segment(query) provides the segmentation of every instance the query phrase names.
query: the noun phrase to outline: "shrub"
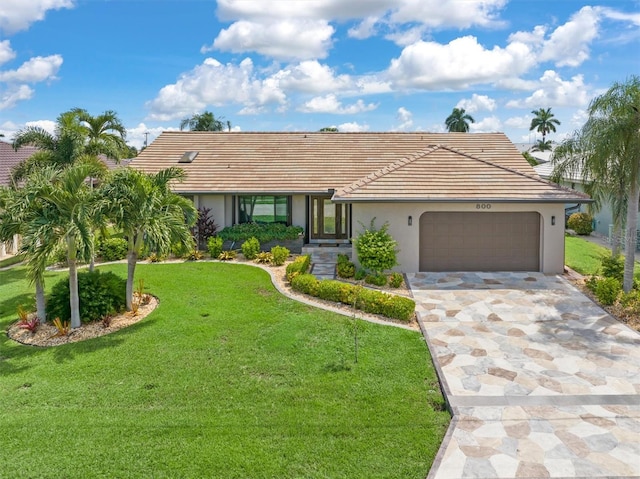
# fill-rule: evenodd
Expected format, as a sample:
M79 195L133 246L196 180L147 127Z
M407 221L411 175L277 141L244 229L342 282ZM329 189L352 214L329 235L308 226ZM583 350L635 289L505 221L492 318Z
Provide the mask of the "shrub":
M40 324L40 319L34 316L33 318L24 320L24 321L21 320L18 325L18 328L27 330L31 332L33 334L35 334Z
M255 259L256 255L260 252L260 243L258 239L254 237L252 237L242 243L241 248L242 252L246 259L251 260Z
M275 246L271 248L272 261L275 266L282 266L286 261L289 256L290 252L286 247L280 246Z
M623 292L620 296L618 300L620 304L626 313L632 315L640 315L640 291L636 290L633 290L628 293Z
M379 274L370 274L366 275L365 279L365 283L370 284L381 287L382 286L386 285L387 281L387 279L386 275L378 273Z
M125 296L126 280L111 272L102 272L97 270L78 273L79 308L81 320L87 322L100 319L107 315L111 315L121 312L126 307ZM47 305L47 313L52 318L57 317L65 320L71 317L69 294L69 283L68 278L57 282L53 287Z
M261 264L270 264L273 260L273 254L270 252L261 252L256 255L255 262Z
M350 262L350 259L348 255L343 253L341 253L337 255L337 264L347 263Z
M389 285L393 288L399 288L403 283L404 279L403 275L397 272L393 272L389 277Z
M222 251L218 257L219 260L223 261L227 261L235 259L237 256L237 252L234 250L225 250L227 251Z
M171 253L174 257L179 258L184 258L195 248L195 244L193 241L189 241L193 244L185 244L181 242L176 243L171 246Z
M53 321L53 325L54 325L57 331L57 333L53 336L56 337L65 336L69 334L71 329L69 321L61 321L59 317L56 317Z
M610 305L614 304L622 290L621 282L614 278L592 278L586 282L587 287L592 290L600 303L604 305Z
M336 270L337 274L340 278L354 278L356 270L355 264L348 260L348 257L347 260L342 262L338 261Z
M297 257L294 261L287 265L286 270L286 277L289 282L291 282L293 277L300 274L306 274L310 266L311 259L310 255L302 255Z
M97 246L97 255L102 258L103 261L118 261L126 258L128 251L128 242L123 238L112 237L100 240Z
M210 237L207 243L209 253L211 258L215 259L219 257L223 250L223 239L220 237Z
M290 280L293 289L297 291L327 300L353 305L355 296L355 307L367 313L378 314L391 318L406 321L412 319L415 309L415 302L409 298L391 295L383 292L365 289L354 285L333 280L319 280L310 274L297 274Z
M616 258L608 257L604 257L601 261L601 265L602 275L609 278L614 278L623 283L624 267L624 256L619 256Z
M589 235L593 230L593 218L589 214L585 213L573 213L569 218L567 222L567 227L575 231L579 235Z
M310 274L303 273L299 273L292 277L291 281L291 285L294 290L313 296L316 296L319 281L314 275Z
M355 274L354 277L355 280L360 281L364 279L367 275L367 271L366 270L361 268L362 269L358 269Z
M252 237L257 238L260 243L264 243L275 240L293 240L298 238L305 230L298 226L288 226L278 223L265 224L251 223L244 223L225 228L217 234L224 240L234 241L235 242L244 241Z
M373 218L368 229L363 226L364 230L355 240L355 245L358 256L358 261L364 268L378 273L392 268L397 265L397 256L398 250L396 249L397 243L388 232L388 223L386 223L379 229L375 229L375 218Z
M202 252L196 249L193 249L185 255L185 259L189 261L197 261L203 259L204 256Z
M153 252L148 255L147 259L149 262L154 263L160 262L165 260L167 258L163 255L159 254L155 252Z
M191 231L198 249L204 249L208 242L209 239L214 236L218 228L214 221L210 215L211 209L204 207L198 207L198 217L196 223Z

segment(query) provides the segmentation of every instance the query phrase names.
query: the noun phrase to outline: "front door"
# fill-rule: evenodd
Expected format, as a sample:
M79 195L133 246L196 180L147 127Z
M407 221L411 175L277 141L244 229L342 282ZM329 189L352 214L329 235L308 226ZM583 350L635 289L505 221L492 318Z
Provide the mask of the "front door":
M333 203L330 197L326 196L312 196L311 201L311 240L343 240L348 239L349 231L348 205Z

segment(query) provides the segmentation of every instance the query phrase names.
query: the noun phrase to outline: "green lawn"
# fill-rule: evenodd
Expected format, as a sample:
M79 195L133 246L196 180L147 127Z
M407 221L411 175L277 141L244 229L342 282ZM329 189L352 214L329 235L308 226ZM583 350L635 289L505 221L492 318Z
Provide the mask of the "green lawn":
M119 332L90 341L46 349L17 345L3 335L0 339L0 416L2 420L1 477L23 478L149 477L158 478L425 478L449 423L426 346L420 333L359 322L359 363L354 363L351 319L298 303L277 293L265 271L248 266L216 263L138 265L137 274L160 300L160 306L145 320ZM34 301L32 290L25 281L23 268L0 272L0 327L6 329L16 318L16 306ZM125 276L125 264L104 267ZM63 275L48 273L47 287Z
M582 238L567 236L565 239L565 264L574 270L584 275L591 275L600 273L601 261L603 257L609 257L611 253L610 249L588 241ZM636 262L634 276L640 279L640 264Z

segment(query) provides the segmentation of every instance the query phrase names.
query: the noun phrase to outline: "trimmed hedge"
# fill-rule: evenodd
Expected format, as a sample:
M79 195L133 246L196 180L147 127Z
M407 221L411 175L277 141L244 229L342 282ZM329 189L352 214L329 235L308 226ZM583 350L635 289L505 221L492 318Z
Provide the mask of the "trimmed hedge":
M354 307L367 313L376 314L403 321L409 321L413 316L415 309L415 302L409 298L389 294L384 292L365 289L351 284L333 280L318 280L313 274L295 274L290 281L293 289L302 293L330 301L353 305L354 294L358 296Z
M297 258L286 267L286 277L289 282L297 275L306 273L310 267L311 259L311 255L302 255Z
M100 240L97 244L97 254L105 261L116 261L124 259L127 257L128 249L128 242L123 238L113 237Z
M297 226L288 226L278 223L268 224L245 223L223 228L218 234L224 241L228 240L236 242L248 240L250 238L255 236L261 244L275 240L295 240L304 232L304 228Z

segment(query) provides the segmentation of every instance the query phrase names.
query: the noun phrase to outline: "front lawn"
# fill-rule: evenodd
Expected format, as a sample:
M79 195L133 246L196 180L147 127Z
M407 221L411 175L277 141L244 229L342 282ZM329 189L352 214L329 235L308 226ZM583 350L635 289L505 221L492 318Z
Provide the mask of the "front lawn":
M75 478L95 477L214 478L425 478L449 423L424 340L419 333L358 321L359 348L358 363L353 362L353 320L284 298L273 287L266 272L250 266L215 263L138 265L137 277L144 278L148 290L160 298L160 306L147 318L127 329L89 341L46 349L18 345L3 335L0 339L0 412L3 436L0 469L2 477ZM33 291L24 278L24 268L0 271L0 328L5 329L16 319L17 305L33 303ZM126 264L103 267L125 277ZM63 274L48 273L48 288Z
M599 245L579 237L567 236L565 239L565 264L582 275L594 275L600 273L602 257L610 257L611 253L610 249ZM640 264L636 262L634 276L640 279Z

